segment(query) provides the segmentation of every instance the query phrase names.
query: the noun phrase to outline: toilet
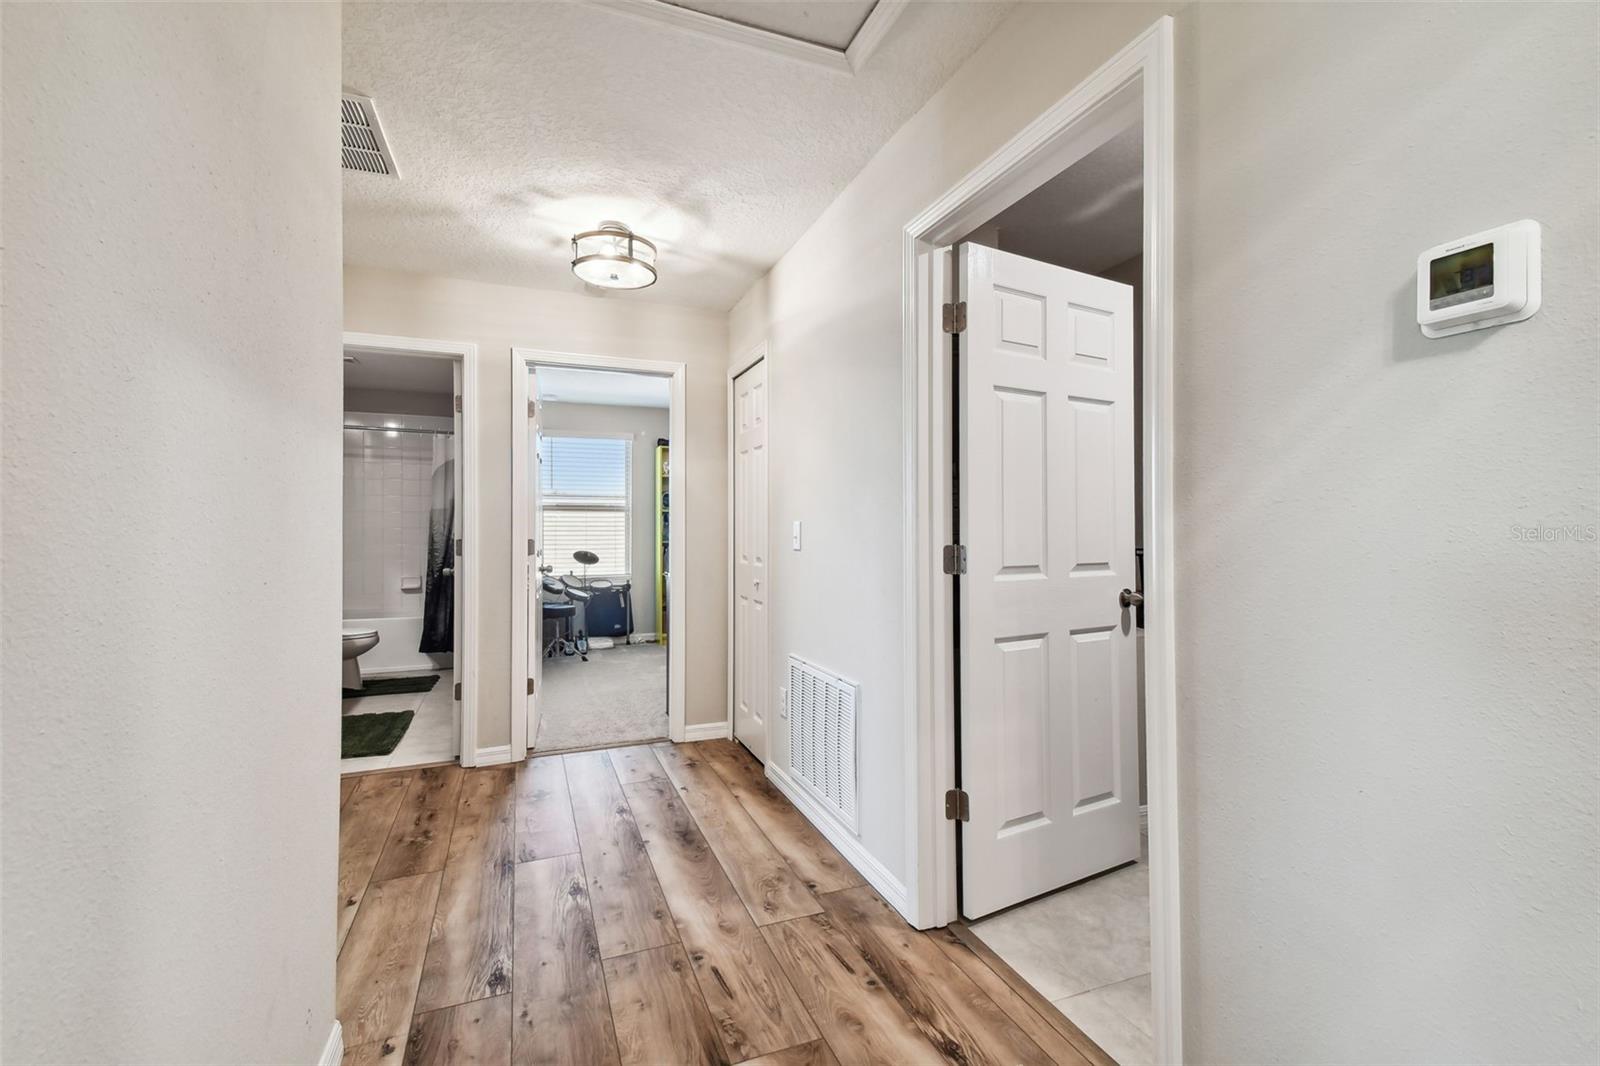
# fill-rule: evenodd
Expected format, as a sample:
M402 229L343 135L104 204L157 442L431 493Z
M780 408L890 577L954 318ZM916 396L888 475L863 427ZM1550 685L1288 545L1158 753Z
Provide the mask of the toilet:
M379 641L379 634L375 628L361 627L345 627L343 631L342 648L343 670L343 689L361 689L363 684L357 658L377 645Z

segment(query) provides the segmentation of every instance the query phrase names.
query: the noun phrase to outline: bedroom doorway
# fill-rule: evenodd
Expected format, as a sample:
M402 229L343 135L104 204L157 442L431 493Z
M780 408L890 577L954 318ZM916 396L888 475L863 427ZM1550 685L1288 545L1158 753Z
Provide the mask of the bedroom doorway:
M682 737L683 640L681 587L683 462L673 445L683 439L682 364L515 350L513 363L513 397L524 431L514 434L514 560L513 618L513 744L542 754Z

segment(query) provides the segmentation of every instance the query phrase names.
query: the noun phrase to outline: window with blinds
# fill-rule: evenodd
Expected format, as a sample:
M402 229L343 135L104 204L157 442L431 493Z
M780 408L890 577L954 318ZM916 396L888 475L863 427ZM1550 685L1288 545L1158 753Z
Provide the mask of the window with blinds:
M631 440L627 438L548 435L541 438L539 450L545 563L554 566L556 574L583 573L583 567L572 558L576 550L594 551L601 561L589 567L590 576L626 577L631 573L629 554L631 463Z

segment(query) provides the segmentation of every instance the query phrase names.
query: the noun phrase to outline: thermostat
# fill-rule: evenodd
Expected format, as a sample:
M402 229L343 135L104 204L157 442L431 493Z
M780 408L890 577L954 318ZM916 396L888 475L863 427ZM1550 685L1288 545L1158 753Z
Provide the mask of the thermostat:
M1417 265L1417 318L1424 336L1435 338L1521 321L1533 316L1540 307L1541 228L1537 221L1523 220L1441 244L1420 254Z

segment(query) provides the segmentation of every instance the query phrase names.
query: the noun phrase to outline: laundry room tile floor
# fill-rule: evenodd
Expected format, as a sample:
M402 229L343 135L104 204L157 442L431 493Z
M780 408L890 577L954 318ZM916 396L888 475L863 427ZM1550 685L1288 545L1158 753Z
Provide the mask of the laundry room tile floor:
M391 754L341 760L341 775L451 761L456 757L452 706L453 670L437 670L440 679L429 692L365 696L342 700L342 715L377 713L411 710L415 712L412 722L396 749Z
M970 929L993 951L1122 1066L1143 1066L1154 1062L1150 975L1148 845L1145 841L1139 861L969 925Z

